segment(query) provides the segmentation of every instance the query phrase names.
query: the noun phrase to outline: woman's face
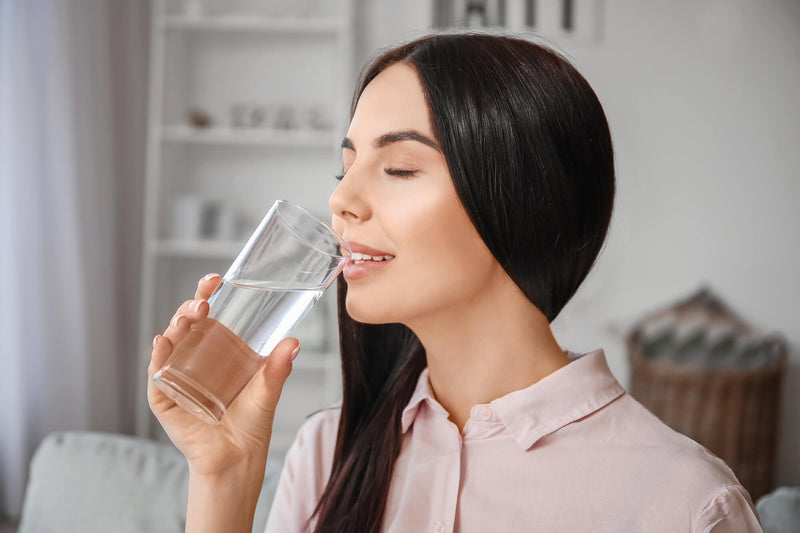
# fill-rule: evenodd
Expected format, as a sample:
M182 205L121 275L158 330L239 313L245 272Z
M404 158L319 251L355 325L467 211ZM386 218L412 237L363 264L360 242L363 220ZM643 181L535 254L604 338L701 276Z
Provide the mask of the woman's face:
M442 153L434 139L424 94L414 69L406 64L396 64L387 68L368 85L361 96L343 144L343 178L329 200L334 227L352 246L355 259L362 252L374 257L361 263L350 261L343 272L348 284L346 304L348 312L356 321L367 323L403 323L409 326L478 301L481 291L488 290L490 277L506 275L479 236L458 199Z

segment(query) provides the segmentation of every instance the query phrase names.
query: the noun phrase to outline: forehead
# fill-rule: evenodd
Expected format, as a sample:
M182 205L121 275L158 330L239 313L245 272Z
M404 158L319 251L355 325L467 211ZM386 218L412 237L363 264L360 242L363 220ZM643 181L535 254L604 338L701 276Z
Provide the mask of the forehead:
M403 130L413 130L430 135L431 131L425 95L415 70L407 64L399 63L388 67L370 82L360 96L348 133L349 137L364 135L374 137L390 131Z

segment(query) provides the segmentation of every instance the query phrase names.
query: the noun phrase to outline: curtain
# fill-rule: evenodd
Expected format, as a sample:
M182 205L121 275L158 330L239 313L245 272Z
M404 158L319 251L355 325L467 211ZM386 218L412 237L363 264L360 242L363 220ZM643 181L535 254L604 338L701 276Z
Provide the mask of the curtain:
M147 14L142 2L95 0L0 0L0 501L2 514L17 517L21 509L28 466L33 451L45 435L56 430L93 430L131 433L133 426L136 312L143 148L143 120Z

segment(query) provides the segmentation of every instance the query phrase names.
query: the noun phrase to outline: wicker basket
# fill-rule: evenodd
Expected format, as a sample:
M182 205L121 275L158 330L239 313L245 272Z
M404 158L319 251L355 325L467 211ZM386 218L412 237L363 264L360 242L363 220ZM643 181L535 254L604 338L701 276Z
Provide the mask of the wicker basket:
M774 488L773 482L777 443L781 385L784 373L786 356L786 343L779 337L772 337L777 356L754 368L706 368L691 364L681 364L666 358L651 358L644 354L643 328L637 328L627 337L632 372L631 381L631 394L670 427L700 443L728 464L754 501Z

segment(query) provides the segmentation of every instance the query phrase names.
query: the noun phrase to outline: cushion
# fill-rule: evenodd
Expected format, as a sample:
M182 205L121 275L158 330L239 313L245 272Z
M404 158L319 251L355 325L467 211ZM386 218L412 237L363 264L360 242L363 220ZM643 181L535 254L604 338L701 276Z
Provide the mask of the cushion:
M18 533L45 533L66 531L132 533L180 533L184 531L188 484L188 466L184 457L171 445L134 437L90 432L65 432L50 434L38 448L32 461L20 525ZM280 473L281 463L269 459L263 487L259 500L253 531L263 532Z
M763 527L766 533L800 533L800 487L780 487L774 491L761 497L757 503L757 511Z

